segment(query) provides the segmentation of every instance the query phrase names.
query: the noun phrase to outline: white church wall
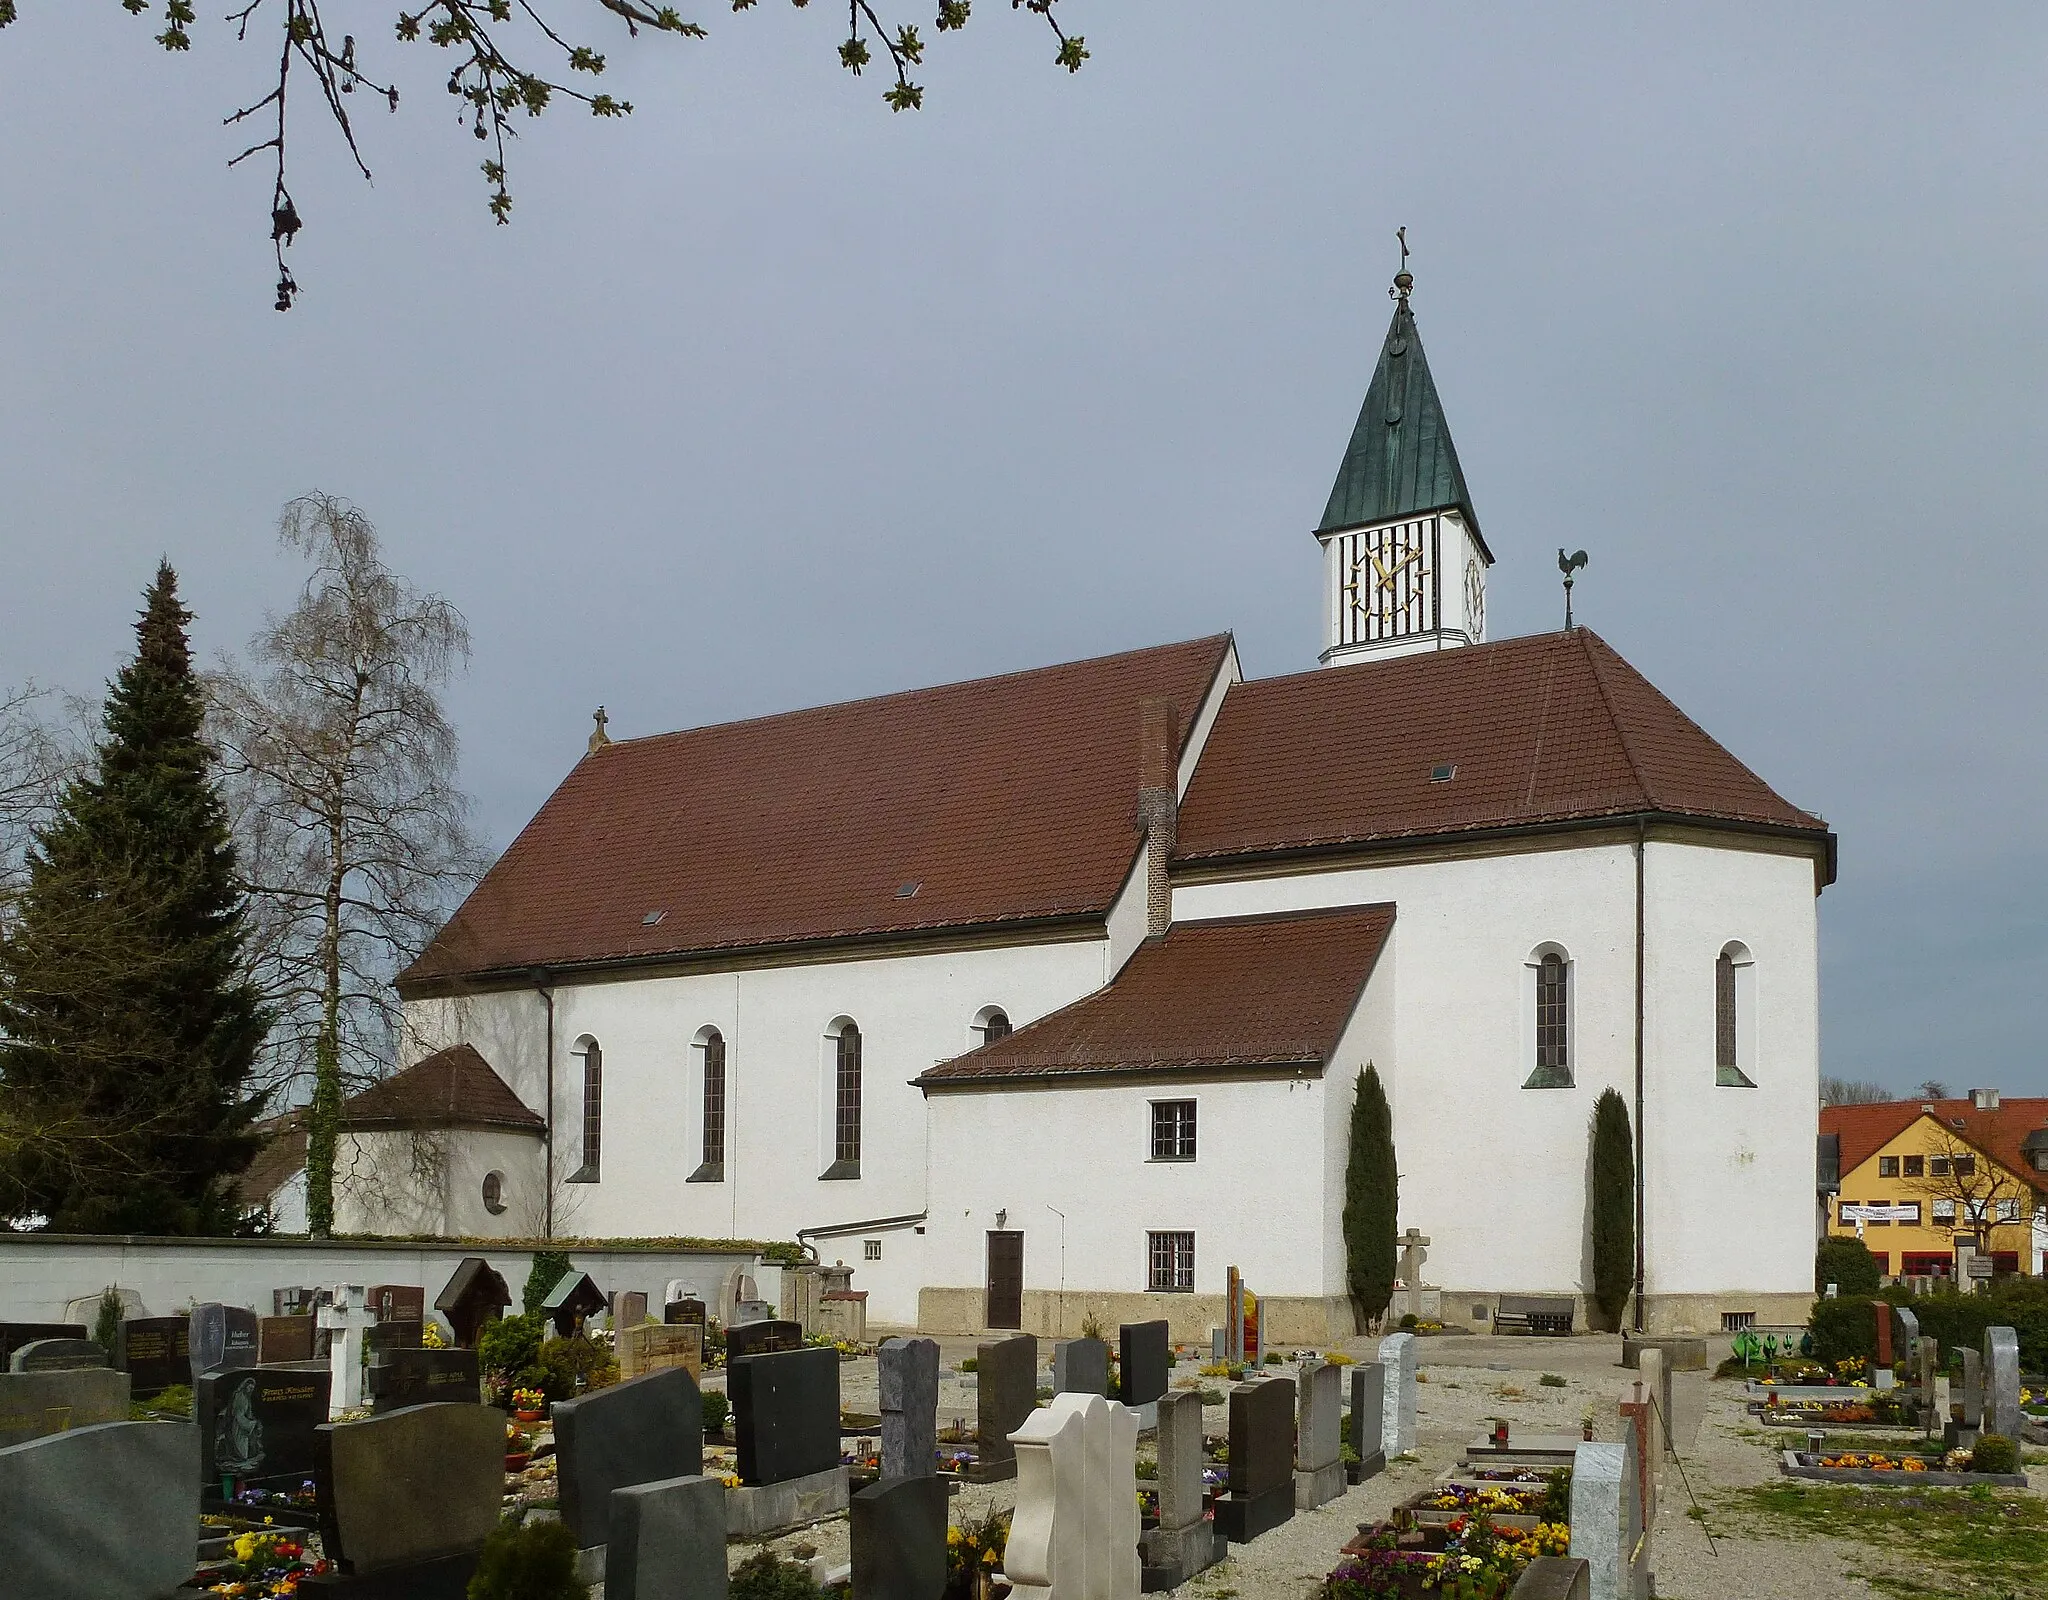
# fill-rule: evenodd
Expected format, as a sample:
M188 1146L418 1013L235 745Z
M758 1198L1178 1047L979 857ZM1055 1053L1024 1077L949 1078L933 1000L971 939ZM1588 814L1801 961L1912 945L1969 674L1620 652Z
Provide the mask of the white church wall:
M1397 952L1391 938L1385 945L1331 1060L1324 1099L1323 1266L1324 1294L1348 1299L1348 1276L1343 1217L1350 1148L1350 1131L1357 1077L1368 1063L1376 1067L1384 1083L1391 1080L1395 1065L1395 1004Z

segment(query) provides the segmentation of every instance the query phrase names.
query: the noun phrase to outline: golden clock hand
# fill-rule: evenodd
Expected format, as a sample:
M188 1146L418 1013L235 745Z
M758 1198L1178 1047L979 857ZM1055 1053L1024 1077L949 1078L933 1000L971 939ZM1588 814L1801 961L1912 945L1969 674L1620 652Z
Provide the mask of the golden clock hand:
M1419 560L1420 551L1412 551L1390 569L1381 569L1381 588L1390 590L1394 578L1407 566Z

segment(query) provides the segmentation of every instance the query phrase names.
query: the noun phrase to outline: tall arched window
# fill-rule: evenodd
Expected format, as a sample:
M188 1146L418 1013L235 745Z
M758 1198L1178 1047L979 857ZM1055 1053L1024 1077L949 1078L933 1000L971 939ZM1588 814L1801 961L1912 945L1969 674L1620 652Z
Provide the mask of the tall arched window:
M862 1118L862 1041L857 1024L848 1019L840 1025L833 1043L833 1161L823 1176L830 1179L858 1179L861 1148Z
M688 1182L723 1182L725 1161L727 1089L726 1044L717 1028L706 1028L696 1044L701 1057L702 1096L701 1101L701 1163Z
M1753 965L1746 947L1734 942L1725 947L1715 962L1715 1058L1717 1087L1756 1087L1746 1068L1752 1065L1753 1046L1749 1037L1754 1024Z
M1564 952L1553 947L1542 949L1532 962L1534 977L1533 1000L1534 1067L1524 1085L1528 1088L1570 1088L1573 1083L1571 1055L1571 965Z
M596 1039L585 1036L574 1052L583 1059L583 1092L581 1122L581 1167L566 1181L577 1182L598 1182L599 1178L602 1132L602 1072L601 1049Z

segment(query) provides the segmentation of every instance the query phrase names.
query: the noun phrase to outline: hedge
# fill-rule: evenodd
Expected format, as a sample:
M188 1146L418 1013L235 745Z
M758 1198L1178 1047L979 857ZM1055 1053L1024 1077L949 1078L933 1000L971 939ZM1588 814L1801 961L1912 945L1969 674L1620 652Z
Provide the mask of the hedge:
M2038 1278L2011 1278L1977 1294L1942 1292L1916 1298L1897 1284L1883 1289L1878 1297L1893 1305L1909 1307L1917 1317L1922 1335L1939 1340L1945 1362L1948 1352L1966 1346L1982 1349L1984 1332L1990 1326L2011 1326L2017 1331L2022 1369L2033 1373L2048 1370L2048 1282ZM1874 1361L1876 1353L1876 1322L1871 1296L1816 1301L1809 1322L1817 1359L1830 1364L1852 1356ZM1894 1346L1894 1359L1903 1364L1906 1353Z

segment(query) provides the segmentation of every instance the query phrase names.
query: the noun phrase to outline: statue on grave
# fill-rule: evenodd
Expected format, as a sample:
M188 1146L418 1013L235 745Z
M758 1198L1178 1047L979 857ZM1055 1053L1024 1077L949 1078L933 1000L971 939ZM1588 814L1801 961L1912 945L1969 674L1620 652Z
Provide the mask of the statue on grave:
M224 1473L242 1475L255 1473L263 1463L263 1426L254 1413L255 1379L245 1378L234 1384L229 1402L217 1416L215 1430L215 1457L218 1468Z

